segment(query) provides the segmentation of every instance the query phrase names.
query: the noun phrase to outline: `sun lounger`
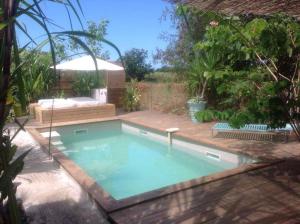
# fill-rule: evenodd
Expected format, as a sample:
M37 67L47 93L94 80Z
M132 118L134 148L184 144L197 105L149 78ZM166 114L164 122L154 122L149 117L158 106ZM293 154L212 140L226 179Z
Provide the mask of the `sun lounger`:
M247 124L244 126L240 128L235 128L231 127L228 123L216 123L212 128L212 137L233 138L243 139L254 140L263 140L267 139L273 141L275 136L284 134L285 140L286 141L288 141L288 134L290 134L293 130L291 126L292 125L287 124L286 127L282 128L273 129L263 124ZM217 134L222 133L221 136ZM215 135L213 134L218 133Z

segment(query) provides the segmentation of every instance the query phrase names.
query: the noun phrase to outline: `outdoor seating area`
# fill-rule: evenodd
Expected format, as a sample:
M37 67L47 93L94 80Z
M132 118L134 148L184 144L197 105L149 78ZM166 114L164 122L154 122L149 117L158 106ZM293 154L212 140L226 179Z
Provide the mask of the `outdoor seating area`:
M122 96L120 96L125 85L125 72L123 67L119 66L98 58L96 60L96 66L91 56L83 56L70 61L55 65L60 77L58 85L59 89L54 89L57 91L65 91L69 97L65 98L43 99L39 99L37 103L33 103L29 105L29 110L31 117L35 118L37 122L39 122L43 124L48 123L66 122L71 121L91 119L111 117L116 115L116 106L120 106L120 100ZM92 72L92 77L96 79L100 79L102 78L106 86L102 88L98 86L90 89L80 94L85 96L75 97L76 94L65 87L65 82L63 78L65 74L71 78L68 82L73 83L78 72L83 72L83 80L87 75L88 79L90 74L86 72ZM104 74L100 78L98 72L103 70Z
M239 128L234 128L229 125L231 124L225 123L216 123L212 128L212 136L216 137L227 138L234 138L246 140L256 140L261 141L268 140L272 141L277 140L282 140L285 142L287 142L293 131L291 125L287 124L286 127L282 128L273 129L268 127L268 125L258 124L247 124Z
M295 224L300 223L300 0L217 0L90 1L76 0L55 0L27 1L3 0L0 9L0 191L0 224Z
M39 100L39 102L35 104L30 105L31 116L39 122L44 124L45 123L50 123L73 121L91 119L97 118L112 117L116 115L116 109L114 104L104 104L99 101L92 98L86 97L72 97L74 98L60 99L53 99Z

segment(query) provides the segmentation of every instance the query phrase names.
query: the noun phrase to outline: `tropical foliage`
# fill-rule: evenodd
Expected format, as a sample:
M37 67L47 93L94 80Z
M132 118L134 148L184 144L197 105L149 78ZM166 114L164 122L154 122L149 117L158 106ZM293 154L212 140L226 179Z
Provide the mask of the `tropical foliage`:
M17 175L22 171L24 164L23 160L29 152L29 151L26 152L14 159L17 149L16 145L12 145L12 138L7 135L3 135L1 141L0 150L1 154L0 159L0 190L1 194L0 201L0 223L20 223L21 218L19 214L18 206L15 194L16 192L16 186L13 182ZM7 204L4 204L4 200L8 199ZM4 210L9 210L8 215Z
M35 102L39 99L49 97L51 97L51 93L52 89L55 85L57 83L58 77L51 68L53 62L52 61L51 54L47 52L25 51L20 54L22 62L24 60L23 68L22 73L23 71L22 78L24 87L24 91L26 100L26 106L30 103Z
M75 78L74 82L72 86L72 89L76 96L90 96L91 94L91 90L95 88L99 88L104 87L104 82L103 75L95 74L95 72L81 72L75 76Z
M218 65L220 62L220 54L218 49L212 49L205 51L201 50L197 50L197 45L195 45L195 57L191 64L187 73L187 83L188 89L191 95L197 101L206 99L206 92L209 85L212 77L217 75L217 71Z
M168 65L181 68L178 72L187 73L189 89L192 95L207 96L209 109L198 115L199 120L219 119L219 113L225 112L227 120L234 126L241 126L247 123L264 123L272 127L282 127L290 123L300 140L299 87L299 62L300 58L299 51L300 26L298 22L286 15L275 15L262 17L244 16L227 17L214 13L200 11L194 8L178 4L183 1L167 0L174 5L168 13L176 26L177 34L168 36L169 46L165 51L159 51L155 58ZM212 52L216 52L217 56L211 57L207 56ZM227 112L232 109L234 113Z
M203 41L197 43L197 47L204 52L218 49L222 63L219 63L213 76L215 92L217 94L215 108L220 110L233 109L236 111L229 119L232 125L239 126L249 123L265 123L273 127L282 127L290 123L300 138L299 126L300 118L299 109L300 105L299 94L299 89L300 85L299 80L300 40L300 25L292 19L285 16L274 16L266 19L260 18L256 18L249 21L237 18L221 19L217 22L218 26L208 26L205 36Z
M34 0L29 2L24 0L17 1L13 0L3 0L0 4L0 39L1 43L0 50L0 216L0 221L7 223L20 224L21 220L16 200L15 193L17 189L13 182L15 178L22 169L24 163L23 160L28 153L28 151L18 156L14 156L16 153L17 147L12 144L14 136L10 136L9 132L5 127L12 103L8 98L16 97L24 110L26 105L26 97L23 77L25 66L27 62L22 59L20 54L24 51L29 44L33 44L34 48L40 49L48 44L51 53L52 63L56 65L57 45L56 40L68 38L77 43L84 51L92 56L95 62L95 56L90 48L79 38L84 37L96 38L94 35L83 31L68 31L50 32L49 25L53 26L53 21L46 17L41 6L41 2L49 1L49 4L59 4L66 9L68 16L72 12L81 24L79 10L82 14L82 9L79 0L50 0L40 1ZM34 22L38 24L45 33L47 38L38 44L31 36L25 24L20 23L18 20L20 16L26 16ZM17 34L16 29L28 37L29 43L19 48L17 40ZM110 45L120 53L117 47L112 43L104 39L101 41ZM70 18L70 24L72 24L71 17ZM19 122L16 122L21 126Z

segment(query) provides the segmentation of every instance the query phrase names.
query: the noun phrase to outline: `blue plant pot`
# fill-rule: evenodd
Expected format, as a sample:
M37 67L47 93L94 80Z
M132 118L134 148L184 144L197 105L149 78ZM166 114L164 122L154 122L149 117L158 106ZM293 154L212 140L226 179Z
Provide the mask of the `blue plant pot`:
M201 101L195 102L191 100L190 99L187 103L189 112L189 115L193 123L202 123L198 121L195 116L197 112L199 112L205 110L206 104L207 102L205 101Z

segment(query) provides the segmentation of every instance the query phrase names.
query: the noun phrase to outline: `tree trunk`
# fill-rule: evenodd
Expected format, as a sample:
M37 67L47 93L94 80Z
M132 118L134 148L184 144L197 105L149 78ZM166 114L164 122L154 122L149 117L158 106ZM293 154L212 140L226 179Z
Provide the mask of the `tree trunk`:
M4 52L3 55L1 66L2 73L0 79L0 126L1 136L2 138L3 127L5 123L6 117L5 112L6 108L7 96L9 85L10 80L11 56L13 40L13 33L14 31L13 26L13 22L9 24L6 27L0 31L0 37L2 52ZM4 0L3 3L3 18L1 18L1 22L6 22L16 14L16 2L18 1L12 0Z
M12 49L14 36L14 21L10 20L16 15L16 11L17 7L19 1L15 0L2 0L1 7L3 11L3 16L0 20L0 22L9 22L6 27L0 30L0 36L1 52L3 52L0 59L0 72L1 70L0 77L0 140L1 150L10 150L10 148L6 148L5 139L4 127L7 117L6 109L7 97L8 94L11 75ZM8 198L7 205L8 203L8 211L11 223L16 224L21 223L19 213L17 206L15 194L15 190L12 183L6 183L9 185L7 190Z

